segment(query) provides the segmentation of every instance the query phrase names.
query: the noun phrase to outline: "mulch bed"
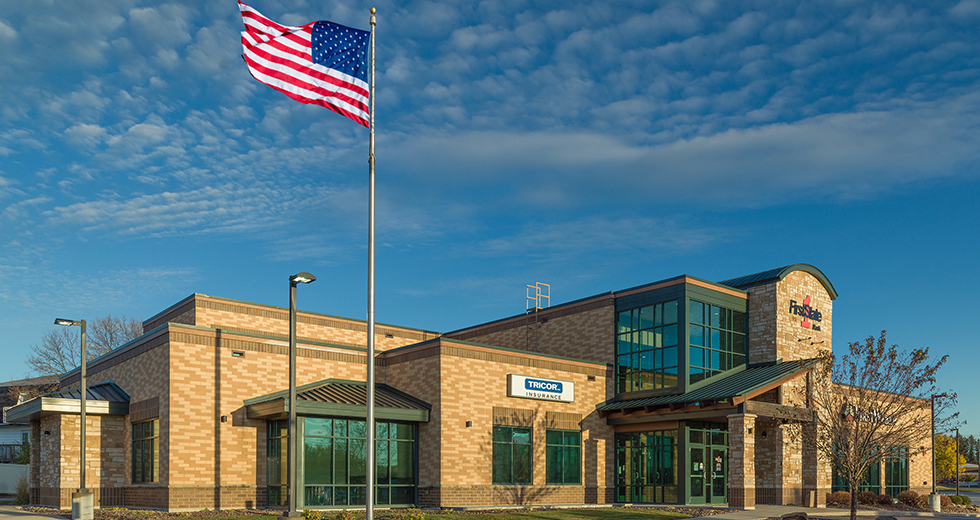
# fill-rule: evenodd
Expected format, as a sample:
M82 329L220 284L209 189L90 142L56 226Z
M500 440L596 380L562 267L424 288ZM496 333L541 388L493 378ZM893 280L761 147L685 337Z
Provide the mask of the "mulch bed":
M156 510L117 508L102 508L94 510L94 520L164 520L180 518L199 518L241 516L275 516L281 514L282 510L268 509L241 509L207 510L187 512L168 512ZM734 510L727 509L688 507L656 507L651 509L682 514L688 517L704 517L723 514ZM491 509L487 510L455 511L451 510L424 510L423 515L482 515L498 513L530 512L535 509L516 510L512 509ZM70 519L72 510L60 510L52 508L23 506L18 509L37 514L57 516ZM397 520L407 513L404 509L396 512L377 511L375 516L380 520ZM357 516L357 510L351 511Z

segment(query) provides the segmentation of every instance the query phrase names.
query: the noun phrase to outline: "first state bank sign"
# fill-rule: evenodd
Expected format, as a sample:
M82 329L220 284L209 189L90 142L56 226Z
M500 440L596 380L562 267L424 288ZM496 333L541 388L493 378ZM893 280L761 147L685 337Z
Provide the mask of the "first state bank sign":
M507 396L511 397L566 402L574 402L574 382L529 377L513 374L508 374L508 385Z

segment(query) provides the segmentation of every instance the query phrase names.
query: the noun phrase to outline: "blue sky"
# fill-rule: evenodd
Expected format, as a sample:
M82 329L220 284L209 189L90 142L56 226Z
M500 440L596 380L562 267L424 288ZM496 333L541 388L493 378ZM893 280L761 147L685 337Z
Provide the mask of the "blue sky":
M975 301L980 284L977 218L980 193L980 0L915 2L639 1L595 2L488 0L481 2L252 0L253 7L286 25L324 19L368 30L368 9L377 5L377 321L444 331L523 312L526 283L551 283L553 304L684 274L716 281L799 262L817 265L841 293L833 311L836 347L888 329L891 342L951 356L940 383L960 394L966 433L980 434L980 406L970 402L978 369ZM174 3L102 0L6 2L0 18L0 350L8 360L0 369L2 381L29 375L22 359L56 317L91 318L109 313L146 318L194 292L286 306L288 275L305 269L320 279L300 290L300 308L363 319L366 315L367 129L322 108L297 103L252 79L239 55L241 20L234 1Z

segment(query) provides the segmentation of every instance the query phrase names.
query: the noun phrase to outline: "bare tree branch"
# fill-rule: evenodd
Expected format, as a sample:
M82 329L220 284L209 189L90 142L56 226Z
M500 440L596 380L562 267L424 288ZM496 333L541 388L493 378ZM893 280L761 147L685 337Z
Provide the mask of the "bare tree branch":
M936 373L949 358L929 359L929 349L901 350L895 345L888 346L884 330L878 338L871 336L863 342L850 343L846 354L838 357L829 352L811 371L814 384L811 403L816 412L816 433L810 432L809 442L813 442L820 453L848 483L851 494L851 520L856 518L856 492L866 470L884 459L920 456L926 454L931 447L931 396L942 393L936 385ZM936 428L939 432L955 422L958 414L947 414L957 399L951 392L948 399L937 401ZM796 397L796 406L807 406L804 398ZM796 426L796 434L804 435L803 426Z
M58 327L44 331L40 344L32 345L26 361L31 372L40 375L60 375L80 366L80 332L74 327ZM110 314L90 320L87 324L87 351L89 360L96 358L142 335L142 325L141 320L123 315L115 317Z

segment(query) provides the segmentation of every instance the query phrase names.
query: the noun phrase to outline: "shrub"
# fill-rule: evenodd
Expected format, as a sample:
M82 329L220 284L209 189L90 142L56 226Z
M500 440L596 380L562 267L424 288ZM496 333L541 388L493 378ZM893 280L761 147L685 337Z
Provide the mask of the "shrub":
M335 520L355 520L355 515L351 511L344 509L336 515Z
M851 496L849 492L845 491L837 491L829 495L828 502L836 505L845 506L849 506L851 501Z
M425 520L425 516L422 510L414 508L410 508L401 516L401 520Z
M303 518L307 520L323 520L323 513L318 510L305 509L302 514Z
M912 490L907 490L899 493L897 496L898 501L905 505L912 507L920 507L920 499L919 494Z
M939 495L940 497L940 504L943 509L948 507L952 505L952 500L949 496L945 495Z
M894 501L890 495L886 494L879 494L877 497L877 504L883 506L892 505Z
M29 495L29 486L27 477L23 476L16 481L15 493L13 497L13 502L18 505L24 505L28 504L30 500Z
M969 497L961 495L951 495L950 498L953 504L964 506L971 505L972 501Z
M858 494L858 502L865 505L872 505L877 503L877 494L870 491L860 491Z

